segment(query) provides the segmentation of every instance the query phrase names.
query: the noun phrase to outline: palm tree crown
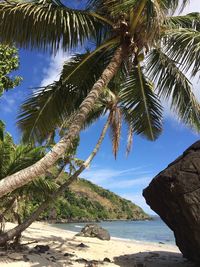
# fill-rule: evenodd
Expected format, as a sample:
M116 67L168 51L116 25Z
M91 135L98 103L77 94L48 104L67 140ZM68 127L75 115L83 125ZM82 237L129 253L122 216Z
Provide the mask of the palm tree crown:
M60 122L76 109L87 95L90 89L107 65L116 49L121 44L125 44L129 52L118 74L120 81L120 95L121 101L130 113L134 132L144 135L152 141L160 134L162 127L162 114L161 99L171 99L171 107L183 122L199 131L199 105L192 91L192 86L188 79L183 72L192 67L192 75L197 74L199 63L198 59L199 13L193 13L186 16L171 16L178 6L177 1L161 1L160 5L156 6L150 1L143 1L144 8L139 1L126 1L118 6L118 1L89 1L88 8L93 15L96 10L99 16L109 23L110 30L99 45L98 41L94 50L81 54L77 54L64 64L59 81L40 89L22 105L19 120L19 124L25 135L36 139L47 134L53 128L59 127ZM185 55L180 51L185 50ZM140 8L142 12L139 16Z

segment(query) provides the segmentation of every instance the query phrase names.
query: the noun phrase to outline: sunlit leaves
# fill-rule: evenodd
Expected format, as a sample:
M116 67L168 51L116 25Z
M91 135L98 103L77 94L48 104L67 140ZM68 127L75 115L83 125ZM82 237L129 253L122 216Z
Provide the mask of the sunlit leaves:
M133 128L133 131L137 133L137 134L141 134L150 140L154 140L158 137L161 132L162 126L162 108L159 100L153 91L153 88L151 83L145 76L142 71L141 67L134 67L131 72L129 76L126 81L123 85L120 96L121 101L128 112L127 120L129 120Z
M14 78L10 76L10 73L13 71L17 70L19 66L19 62L18 55L16 48L6 45L0 44L0 96L6 91L13 88L19 84L21 80L21 77L15 76Z
M168 22L170 27L175 28L190 28L195 29L199 31L200 29L200 13L196 12L194 12L186 15L178 16L172 16L168 18L167 17L167 22Z
M95 38L96 39L104 24L99 19L84 11L73 10L68 8L49 3L37 3L31 2L15 4L10 4L7 2L2 2L0 5L0 40L11 43L15 40L15 43L22 47L32 47L46 50L49 49L55 52L61 47L66 50L76 47L79 44L83 44L86 40Z
M192 74L192 75L196 75L198 72L200 68L200 32L194 29L187 29L182 28L178 29L170 30L166 35L166 39L164 45L165 45L165 49L170 57L171 58L179 64L183 70L187 72L189 69Z
M197 100L192 90L192 86L187 78L181 71L178 67L175 60L173 60L166 54L159 49L154 49L150 54L148 58L147 73L155 83L157 92L161 98L171 101L171 107L172 109L184 123L194 128L198 131L200 130L200 105Z
M67 121L69 117L76 111L83 100L91 89L96 80L97 80L108 63L114 51L111 49L105 49L94 52L87 52L84 54L77 54L71 57L71 59L65 62L59 81L55 82L47 87L38 89L23 103L19 117L19 125L23 132L25 140L30 138L34 140L41 141L45 139L50 133Z

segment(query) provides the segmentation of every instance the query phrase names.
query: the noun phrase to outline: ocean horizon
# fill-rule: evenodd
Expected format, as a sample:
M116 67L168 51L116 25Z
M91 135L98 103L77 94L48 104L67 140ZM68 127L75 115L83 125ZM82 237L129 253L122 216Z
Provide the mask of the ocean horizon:
M105 228L110 233L111 237L121 239L127 240L131 241L132 240L161 243L171 244L175 244L175 239L173 233L165 223L157 216L152 216L152 220L136 221L129 221L131 220L124 221L118 220L120 221L108 221L94 222ZM72 223L52 224L52 226L70 231L76 232L78 233L88 222L83 223Z

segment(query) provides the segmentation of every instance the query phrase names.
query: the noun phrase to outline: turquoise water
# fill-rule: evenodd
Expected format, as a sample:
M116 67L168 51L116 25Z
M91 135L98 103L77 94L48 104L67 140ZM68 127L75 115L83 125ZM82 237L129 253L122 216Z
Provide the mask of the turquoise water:
M112 237L116 237L122 239L136 240L141 241L156 242L160 242L164 243L173 244L175 243L173 233L164 223L159 217L154 217L154 219L150 221L121 221L103 222L97 223L100 225L109 231L109 232ZM55 227L64 229L76 232L79 232L84 225L88 223L69 223L67 224L56 224L52 226L56 226Z

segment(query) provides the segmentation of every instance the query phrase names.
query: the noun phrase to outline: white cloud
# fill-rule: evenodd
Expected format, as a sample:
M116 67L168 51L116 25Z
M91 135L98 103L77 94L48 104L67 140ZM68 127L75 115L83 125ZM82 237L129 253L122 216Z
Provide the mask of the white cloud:
M19 90L18 87L17 89L11 90L7 92L5 92L1 98L1 103L0 110L5 113L12 113L16 108L16 107L20 101L24 98L24 92Z
M130 176L128 177L133 176L135 177L139 175L143 175L152 174L148 171L143 170L143 167L131 168L129 169L119 170L108 168L101 168L93 167L90 169L85 170L82 176L91 181L98 184L102 184L100 185L111 183L113 180L114 178L114 182L116 185L116 181L119 182L120 178Z
M114 192L118 192L119 195L125 198L130 200L138 205L144 209L148 214L153 214L153 211L151 211L145 202L144 198L142 196L142 191L150 182L155 174L148 170L151 166L145 166L134 168L119 170L108 168L99 168L96 164L96 166L89 170L87 170L83 173L82 177L92 182L101 186Z
M45 67L43 70L43 78L40 86L45 86L52 83L57 80L58 80L61 72L64 61L68 60L71 56L71 55L64 53L60 50L55 56L52 56L48 67Z
M117 179L114 181L109 182L108 181L107 186L117 189L117 188L120 189L124 189L128 188L130 189L132 187L143 187L147 186L152 179L152 177L139 177L141 178L133 179L125 179L124 181L124 179L120 181L116 181L119 179Z

